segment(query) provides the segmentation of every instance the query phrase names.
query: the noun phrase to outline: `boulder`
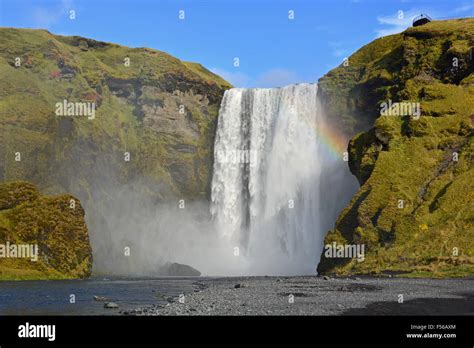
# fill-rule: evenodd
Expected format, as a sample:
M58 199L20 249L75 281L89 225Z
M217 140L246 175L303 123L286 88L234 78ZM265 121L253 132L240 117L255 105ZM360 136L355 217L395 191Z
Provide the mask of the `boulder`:
M188 265L176 263L167 263L159 269L158 274L158 275L163 276L187 276L191 277L200 276L201 272L192 267Z
M117 304L113 302L108 302L104 304L104 308L111 309L115 309L119 307L118 304Z

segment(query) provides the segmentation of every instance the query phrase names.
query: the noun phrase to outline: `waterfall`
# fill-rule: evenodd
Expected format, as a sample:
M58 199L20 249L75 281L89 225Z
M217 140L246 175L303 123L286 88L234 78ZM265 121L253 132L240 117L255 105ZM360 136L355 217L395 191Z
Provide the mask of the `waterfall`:
M338 199L337 188L320 187L322 173L336 162L328 160L322 147L321 131L324 121L318 109L317 84L298 84L281 88L259 89L247 89L237 88L226 91L220 109L214 149L214 167L211 196L211 213L215 222L219 237L234 246L246 274L314 274L320 256L324 235L332 226L339 210L347 201L334 204L330 198ZM340 167L348 167L341 159L335 163ZM327 206L335 206L334 212L328 212Z
M100 184L109 188L107 198L95 197L102 205L101 213L106 219L96 219L94 227L98 231L103 225L110 234L97 234L93 240L99 258L95 260L95 274L147 276L154 275L166 262L175 262L192 266L208 276L257 275L291 275L314 274L322 251L324 235L332 228L341 209L346 206L358 187L357 180L350 174L347 163L343 161L342 154L347 144L347 138L341 137L330 127L318 102L316 84L298 84L276 89L231 89L225 92L221 105L215 139L210 214L208 201L186 201L185 210L178 207L174 201L157 203L142 196L140 183L112 186L108 181ZM122 251L126 247L130 248L131 254L124 258Z

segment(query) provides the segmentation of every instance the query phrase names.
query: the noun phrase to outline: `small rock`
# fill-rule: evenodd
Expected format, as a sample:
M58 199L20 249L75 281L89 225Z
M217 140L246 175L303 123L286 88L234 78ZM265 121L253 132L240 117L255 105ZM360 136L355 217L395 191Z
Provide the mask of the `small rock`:
M323 280L328 280L331 279L327 276L323 276Z
M111 309L117 308L119 307L116 303L112 302L108 302L104 304L104 308Z
M109 300L105 297L99 296L93 296L93 298L96 302L97 301L103 302Z
M243 288L247 287L247 285L242 283L239 283L235 285L234 288L237 288L235 289L239 288Z

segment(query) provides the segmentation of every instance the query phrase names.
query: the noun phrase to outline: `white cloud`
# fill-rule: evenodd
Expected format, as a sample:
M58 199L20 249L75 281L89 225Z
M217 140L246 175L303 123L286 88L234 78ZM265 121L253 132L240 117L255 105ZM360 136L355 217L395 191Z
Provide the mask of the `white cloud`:
M295 83L304 82L296 73L290 70L284 69L272 69L260 75L256 80L254 84L257 87L267 88L274 87L280 87Z
M219 68L211 68L210 70L214 73L220 76L229 82L235 87L248 88L265 88L280 87L292 84L306 82L312 82L308 79L301 78L295 71L279 68L269 70L259 74L256 78L252 78L247 74L239 72L233 72Z
M468 11L472 9L474 9L474 4L467 4L467 3L458 7L453 10L453 13L459 13Z
M412 26L412 22L415 17L421 14L427 14L434 19L446 19L458 17L462 13L474 10L474 4L470 3L466 3L458 7L457 7L450 11L445 11L441 14L438 12L431 9L413 9L403 12L403 18L398 18L400 17L398 12L387 16L383 15L377 17L377 20L382 27L376 29L376 36L379 37L399 33Z
M412 10L404 11L400 10L393 14L386 16L378 16L377 20L382 27L377 29L376 30L376 37L380 37L399 33L412 26L413 19L421 14L427 14L431 17L434 18L438 17L436 12L428 9L410 9Z
M34 7L33 10L32 17L35 23L38 27L48 29L62 18L68 18L68 11L74 8L73 0L63 0L56 6L48 8L40 7Z
M230 72L230 71L218 68L211 68L210 70L214 73L220 76L230 83L235 87L248 87L250 83L250 77L247 75L236 70L236 72Z
M376 29L376 36L380 37L399 33L411 26L412 26L412 22L415 17L423 12L419 10L411 10L405 12L401 10L400 11L391 15L385 16L378 16L377 21L384 27Z

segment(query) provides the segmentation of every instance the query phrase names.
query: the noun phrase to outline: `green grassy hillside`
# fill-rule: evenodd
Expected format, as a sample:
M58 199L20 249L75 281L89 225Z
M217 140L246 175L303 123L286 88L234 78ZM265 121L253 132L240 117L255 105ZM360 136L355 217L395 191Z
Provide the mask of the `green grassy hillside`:
M420 276L460 276L474 274L474 18L444 21L435 21L419 27L411 28L400 34L380 38L362 48L349 58L349 67L342 66L329 72L320 82L321 95L330 117L343 125L347 133L368 130L357 134L349 144L350 168L361 184L359 191L339 217L334 230L328 233L325 243L365 244L365 261L322 257L318 270L321 273L377 273L392 272ZM421 117L406 115L380 116L381 103L389 101L395 102L420 103Z
M63 195L55 197L42 196L34 185L26 182L16 182L0 183L0 242L1 246L10 245L37 245L37 258L15 257L6 257L6 253L0 257L0 280L33 279L55 279L84 278L90 275L92 267L92 254L86 225L84 219L84 211L78 199L69 195Z
M0 140L3 145L0 152L0 180L22 179L37 183L41 189L54 193L66 191L87 194L91 189L88 179L102 175L106 169L120 182L130 182L136 177L160 184L162 194L176 194L182 196L195 196L206 190L210 177L213 137L221 95L230 85L198 64L183 62L163 52L142 48L134 49L78 37L57 36L42 30L12 29L2 28L0 32ZM77 116L55 116L55 104L66 99L70 102L96 102L96 114L94 119ZM124 161L126 151L130 153L130 162ZM21 153L21 161L14 160L17 152ZM21 66L14 66L17 58Z
M71 193L80 199L86 212L86 220L92 237L111 238L114 232L108 220L118 195L125 201L127 197L119 192L125 190L146 202L176 202L180 199L190 200L207 198L212 172L214 134L222 95L231 85L199 64L181 61L163 52L146 48L131 48L75 36L71 37L55 35L43 30L0 28L0 177L0 181L22 180L33 183L45 194ZM57 115L57 103L94 103L96 114L84 114L78 109L71 115ZM93 256L106 259L111 250L99 251Z

